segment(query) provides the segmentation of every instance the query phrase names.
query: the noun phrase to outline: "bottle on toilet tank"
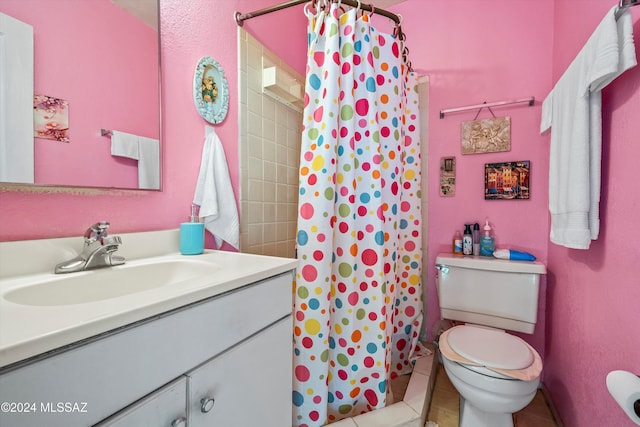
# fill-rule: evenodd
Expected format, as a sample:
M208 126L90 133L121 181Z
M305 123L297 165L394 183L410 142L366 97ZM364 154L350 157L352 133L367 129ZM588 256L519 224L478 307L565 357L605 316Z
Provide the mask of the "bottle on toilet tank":
M475 223L473 227L473 231L472 235L473 239L473 255L477 257L480 253L480 227L478 223Z
M471 228L471 224L465 224L465 229L463 237L463 254L466 255L472 255L473 253L473 240Z
M455 254L461 254L463 253L462 236L459 230L457 230L454 235L452 245L452 252Z
M484 236L480 240L480 255L485 256L492 257L495 249L494 239L491 235L491 228L489 224L487 218L484 228Z

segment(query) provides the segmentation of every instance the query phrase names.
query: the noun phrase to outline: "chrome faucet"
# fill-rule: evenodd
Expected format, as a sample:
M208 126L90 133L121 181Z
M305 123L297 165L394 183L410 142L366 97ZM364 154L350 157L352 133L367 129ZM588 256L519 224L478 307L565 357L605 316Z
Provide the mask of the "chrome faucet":
M55 274L76 272L96 268L120 265L125 263L125 258L114 254L122 243L120 236L108 236L107 231L111 223L104 221L92 225L84 234L84 244L82 252L73 259L60 263L55 266Z

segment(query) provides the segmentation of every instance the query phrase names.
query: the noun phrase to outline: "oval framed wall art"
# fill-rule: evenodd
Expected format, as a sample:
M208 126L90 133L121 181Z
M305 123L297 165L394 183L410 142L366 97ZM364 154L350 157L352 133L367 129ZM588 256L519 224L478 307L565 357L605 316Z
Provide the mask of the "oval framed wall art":
M193 90L193 94L195 106L198 112L203 119L210 123L215 124L221 123L226 117L228 110L229 95L228 84L223 69L213 58L206 56L200 59L196 67L194 75Z

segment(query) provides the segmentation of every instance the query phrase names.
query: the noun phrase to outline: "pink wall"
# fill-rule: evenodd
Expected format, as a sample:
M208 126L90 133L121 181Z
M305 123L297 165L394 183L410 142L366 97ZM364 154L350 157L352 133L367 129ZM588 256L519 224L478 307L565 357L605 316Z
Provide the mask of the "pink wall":
M237 26L233 18L234 11L248 12L273 4L273 0L226 0L213 2L209 0L161 0L162 65L163 151L163 192L100 190L59 191L54 189L36 190L25 187L16 189L0 187L0 241L70 236L81 236L87 226L98 220L110 220L113 233L173 229L187 219L197 177L206 123L200 118L193 104L192 91L193 72L201 56L213 56L224 68L230 89L229 112L225 121L215 128L225 147L233 187L239 189L237 141L238 137L237 86ZM273 31L274 25L268 26L264 16L246 22L246 28L253 33L253 27L261 27L260 38L264 40L276 40L282 47L278 53L289 62L295 63L299 57L304 57L306 48L306 24L300 6L269 17L288 24L287 32ZM291 33L304 35L284 43L284 37ZM212 246L212 239L208 239L208 247Z
M159 138L157 63L157 32L108 0L85 2L18 0L3 0L0 11L34 26L35 93L63 99L69 101L70 144L35 138L35 183L40 184L76 185L138 188L137 161L110 155L110 139L100 135L100 128L113 129L154 138Z
M540 103L551 88L552 0L531 2L506 0L483 2L463 0L409 0L392 9L402 16L412 63L417 72L430 76L428 149L428 263L424 268L428 270L427 289L427 327L429 332L440 314L435 287L435 258L439 252L451 252L451 241L456 229L462 231L465 223L483 222L488 218L494 230L497 247L509 247L534 253L543 263L547 258L548 224L547 214L548 156L548 141L539 135ZM517 105L492 110L498 116L511 116L511 152L462 155L460 145L460 122L474 119L476 111L448 115L440 120L439 110L487 102L524 98L530 96L536 97L535 106ZM484 201L484 164L493 162L531 160L531 200ZM439 192L439 161L443 156L456 156L457 180L455 197L440 197ZM543 279L538 323L534 335L523 337L544 355L545 296ZM479 118L490 118L491 114L484 109Z
M621 368L640 375L640 280L640 245L640 232L637 224L640 193L637 189L637 160L640 156L638 114L640 110L640 67L636 67L621 76L603 90L603 137L601 223L600 238L586 251L568 249L552 244L548 245L548 262L550 273L548 280L547 346L545 365L545 383L566 427L631 426L636 425L626 417L607 391L605 381L607 372ZM556 0L554 14L554 46L553 79L555 83L610 8L616 3L608 0ZM633 17L636 52L640 59L640 6L630 9Z
M567 426L631 425L607 393L603 378L610 369L626 369L639 373L640 345L638 338L640 287L636 278L640 274L637 215L640 193L634 189L636 161L639 155L637 117L640 110L640 67L628 72L604 91L604 134L602 236L589 251L566 250L548 243L549 229L547 203L548 137L539 137L540 103L612 2L608 0L477 1L463 0L408 0L393 9L401 14L414 69L430 76L429 183L428 321L429 328L439 316L432 265L438 252L450 250L451 236L464 223L489 218L496 229L497 244L530 251L548 264L547 296L542 298L540 323L530 340L545 357L544 380L564 422ZM212 55L226 71L231 97L228 119L216 127L225 147L233 185L238 189L236 25L231 17L236 10L247 12L275 3L271 0L205 1L162 0L163 122L163 192L119 191L79 191L68 193L4 189L0 193L0 241L78 235L95 220L110 219L114 233L176 228L186 217L194 190L205 125L193 107L191 89L194 68L200 56ZM512 152L462 156L459 149L460 121L473 119L475 113L461 113L438 119L439 109L534 95L538 101L533 108L518 106L494 110L496 114L512 116ZM298 69L303 68L306 38L287 37L288 33L305 34L306 21L299 8L247 21L246 28ZM482 173L484 162L532 160L532 198L528 201L483 201ZM455 198L439 197L437 183L439 158L452 155L457 157L458 184ZM636 39L640 33L637 8L633 9ZM295 28L278 31L284 25Z

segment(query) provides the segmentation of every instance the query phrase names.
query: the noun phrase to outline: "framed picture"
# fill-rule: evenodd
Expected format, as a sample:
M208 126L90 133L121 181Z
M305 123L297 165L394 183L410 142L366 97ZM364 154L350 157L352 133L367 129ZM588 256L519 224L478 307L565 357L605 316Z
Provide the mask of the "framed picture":
M495 117L490 119L478 120L463 122L461 126L462 144L462 154L470 154L496 152L510 151L510 117Z
M440 196L454 196L455 194L456 181L455 166L456 161L455 157L442 157L440 163Z
M214 124L221 123L226 117L228 110L229 95L228 84L222 67L211 57L205 56L200 59L198 63L194 74L193 93L195 106L200 116L208 122Z
M52 140L60 142L69 143L69 108L68 101L45 95L34 94L34 100L33 104L34 114L34 137L39 138Z
M493 163L485 164L485 200L529 199L530 195L530 161L515 161L513 162Z

